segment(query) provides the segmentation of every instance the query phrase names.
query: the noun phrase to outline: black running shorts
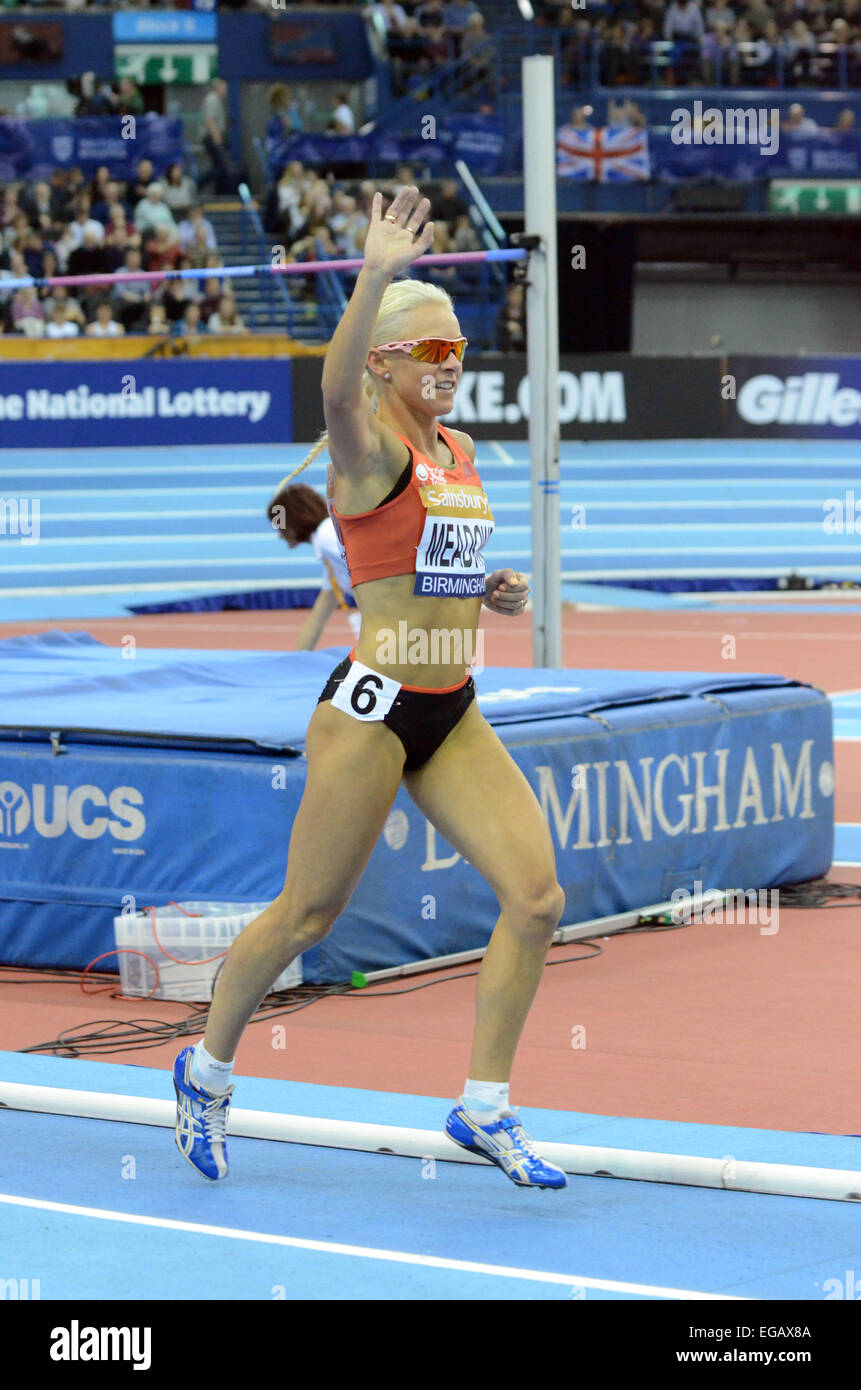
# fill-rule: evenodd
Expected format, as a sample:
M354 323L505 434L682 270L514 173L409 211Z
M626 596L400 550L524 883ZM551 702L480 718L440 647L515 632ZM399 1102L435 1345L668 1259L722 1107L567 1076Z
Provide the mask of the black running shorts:
M317 703L331 700L334 706L362 722L383 722L399 737L406 754L405 771L415 771L429 760L462 717L476 696L472 675L456 688L438 691L403 686L354 660L351 653L333 671Z

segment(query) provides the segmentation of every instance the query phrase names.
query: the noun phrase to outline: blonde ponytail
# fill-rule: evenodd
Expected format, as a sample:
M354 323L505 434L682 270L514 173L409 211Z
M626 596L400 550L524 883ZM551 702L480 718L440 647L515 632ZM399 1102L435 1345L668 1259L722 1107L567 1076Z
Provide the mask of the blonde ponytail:
M442 304L453 312L454 304L447 292L437 284L406 278L391 282L384 291L372 334L371 347L390 341L402 341L407 334L408 324L417 310L429 303ZM283 479L276 491L276 495L318 457L328 441L327 429L320 436L302 463ZM363 393L377 413L381 388L379 378L366 366L364 370Z

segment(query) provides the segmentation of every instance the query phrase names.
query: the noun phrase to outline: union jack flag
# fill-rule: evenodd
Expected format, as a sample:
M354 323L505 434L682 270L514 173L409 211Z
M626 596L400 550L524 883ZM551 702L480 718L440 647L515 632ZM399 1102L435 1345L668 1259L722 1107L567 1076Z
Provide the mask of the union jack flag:
M557 171L560 176L585 181L618 182L648 179L650 175L650 162L648 144L648 131L644 128L614 125L605 127L578 129L567 126L557 130Z

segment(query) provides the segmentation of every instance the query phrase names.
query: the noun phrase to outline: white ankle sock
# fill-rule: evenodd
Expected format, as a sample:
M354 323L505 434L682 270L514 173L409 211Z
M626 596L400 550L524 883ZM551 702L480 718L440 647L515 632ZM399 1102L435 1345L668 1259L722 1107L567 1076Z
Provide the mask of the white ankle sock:
M226 1091L230 1085L235 1058L229 1062L222 1062L212 1057L201 1043L193 1047L192 1078L197 1084L214 1093Z
M486 1122L491 1122L499 1119L503 1111L509 1108L509 1083L497 1083L467 1079L461 1100L465 1108L477 1117L482 1118Z

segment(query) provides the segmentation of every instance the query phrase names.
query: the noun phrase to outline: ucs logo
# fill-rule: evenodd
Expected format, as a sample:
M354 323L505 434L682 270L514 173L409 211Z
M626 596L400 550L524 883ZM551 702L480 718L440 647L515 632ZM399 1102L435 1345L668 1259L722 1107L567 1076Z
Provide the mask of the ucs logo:
M143 804L143 795L133 787L116 787L107 795L96 785L84 785L72 788L59 784L50 789L41 784L33 784L30 797L20 785L8 781L0 783L0 842L12 840L21 835L31 823L36 833L46 838L57 838L68 830L82 839L98 839L107 832L117 841L138 840L145 832L146 822L144 814L135 808ZM112 814L97 814L98 809L105 809ZM49 791L51 795L50 811L48 807Z

